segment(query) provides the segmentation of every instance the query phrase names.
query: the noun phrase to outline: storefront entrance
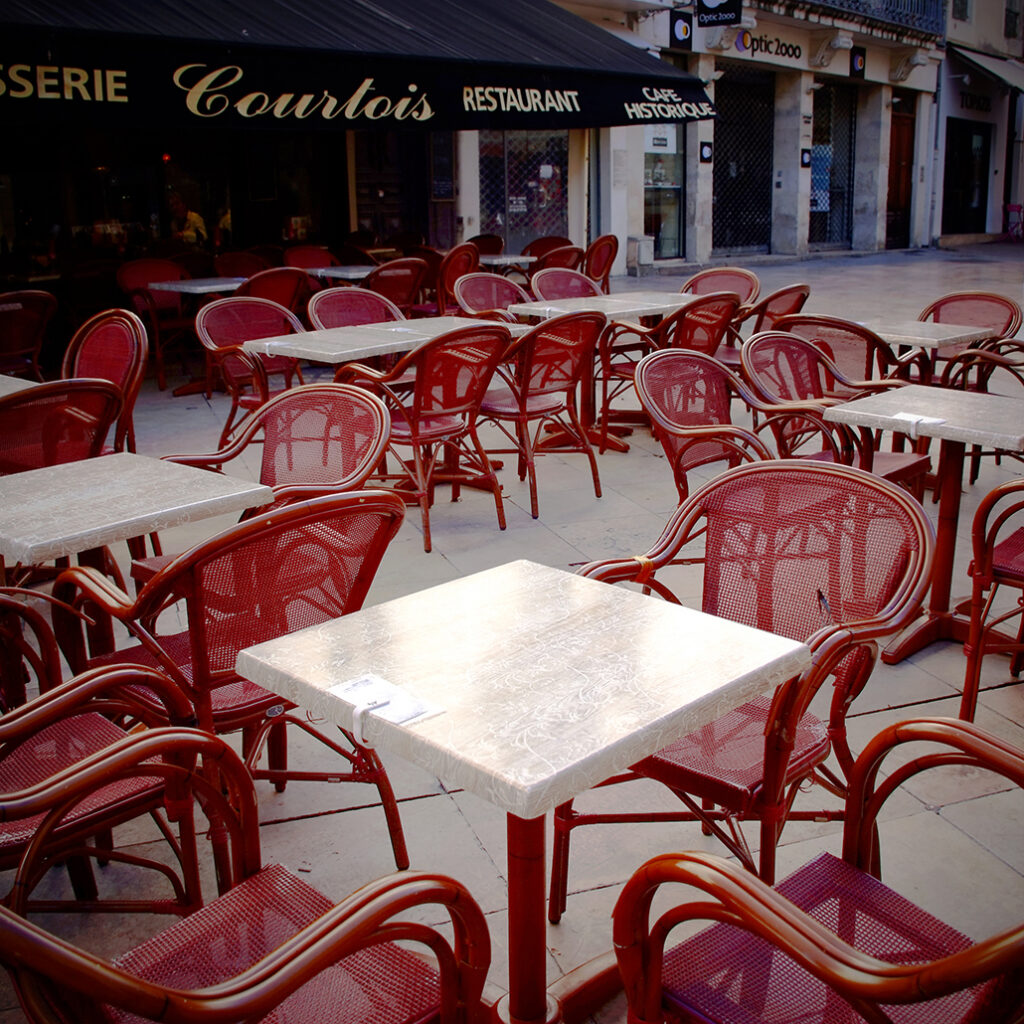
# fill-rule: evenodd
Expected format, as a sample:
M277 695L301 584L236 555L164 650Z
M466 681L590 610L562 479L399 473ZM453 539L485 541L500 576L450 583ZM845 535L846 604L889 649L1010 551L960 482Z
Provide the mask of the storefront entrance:
M946 124L946 137L943 200L942 234L985 233L988 199L989 157L991 146L992 126L987 123L948 117Z
M811 249L849 248L852 240L852 214L856 92L853 87L828 83L821 84L814 93L811 162L811 188L808 242Z
M910 245L910 216L913 187L913 167L915 131L914 94L900 90L894 90L890 139L889 180L887 202L886 249L905 248Z

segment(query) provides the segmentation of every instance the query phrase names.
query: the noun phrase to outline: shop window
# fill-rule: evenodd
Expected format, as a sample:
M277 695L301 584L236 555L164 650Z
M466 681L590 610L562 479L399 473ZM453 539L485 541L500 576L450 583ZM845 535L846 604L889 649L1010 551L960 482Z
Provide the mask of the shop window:
M656 259L676 258L683 255L683 189L685 174L684 130L677 124L651 125L645 127L646 144L645 148L644 181L645 189L644 234L654 237L653 254Z

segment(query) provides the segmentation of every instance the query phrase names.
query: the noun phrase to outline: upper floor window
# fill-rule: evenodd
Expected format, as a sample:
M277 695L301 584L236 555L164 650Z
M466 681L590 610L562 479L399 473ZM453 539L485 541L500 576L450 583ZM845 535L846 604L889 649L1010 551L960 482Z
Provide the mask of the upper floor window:
M971 12L970 9L970 0L952 0L951 5L951 16L953 20L962 21L969 21Z
M1011 39L1015 39L1019 37L1020 33L1020 0L1007 0L1005 9L1004 26L1004 37Z

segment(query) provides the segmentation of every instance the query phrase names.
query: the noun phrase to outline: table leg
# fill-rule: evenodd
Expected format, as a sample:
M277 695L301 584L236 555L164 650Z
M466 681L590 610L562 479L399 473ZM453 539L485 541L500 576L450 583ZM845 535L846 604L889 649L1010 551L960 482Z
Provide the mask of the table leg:
M960 507L965 443L943 439L941 443L938 473L940 495L935 554L927 614L924 619L906 631L881 654L885 664L894 664L934 642L941 640L950 640L965 643L968 638L968 620L950 613L950 598L957 529Z

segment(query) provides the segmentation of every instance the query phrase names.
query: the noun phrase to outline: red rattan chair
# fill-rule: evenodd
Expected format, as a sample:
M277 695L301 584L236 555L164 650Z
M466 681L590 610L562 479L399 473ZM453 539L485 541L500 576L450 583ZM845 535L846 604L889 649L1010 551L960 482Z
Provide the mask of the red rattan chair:
M983 659L989 653L1009 653L1011 658L1010 671L1016 678L1024 665L1024 479L1015 479L997 486L982 499L972 521L972 559L968 571L972 583L969 634L965 649L967 661L960 717L972 722L975 715ZM1007 634L1002 628L1019 618L1015 632ZM1012 603L1004 599L1006 590L1017 595Z
M299 268L289 266L264 269L247 278L234 293L232 297L252 297L270 300L292 312L301 320L305 315L309 299L316 289L309 275Z
M218 443L223 446L231 432L238 411L251 412L272 397L266 382L269 374L284 375L286 388L291 386L293 375L303 382L298 360L282 356L250 356L240 348L245 341L302 332L303 325L294 313L270 299L233 296L207 303L196 316L196 331L219 371L231 400L231 406ZM261 372L255 372L254 364L260 363Z
M567 237L561 236L542 236L532 240L522 248L520 255L534 257L533 261L509 266L503 269L505 274L519 273L525 280L529 281L537 260L553 249L568 246L573 246L573 242Z
M273 265L256 253L248 251L232 251L218 254L214 258L217 275L225 277L241 277L248 278L268 268Z
M810 289L808 285L796 284L778 289L752 303L738 308L718 358L733 370L738 370L740 363L739 347L742 343L744 325L749 325L747 336L774 328L779 318L800 312L808 299Z
M757 300L760 292L760 281L755 273L744 268L728 266L708 268L698 272L686 280L679 289L680 293L700 295L723 291L735 292L744 306L749 306Z
M472 243L463 243L451 249L443 258L438 269L435 301L420 303L412 307L411 314L417 317L440 316L458 314L458 304L454 295L454 283L465 274L476 272L479 268L479 252Z
M256 256L265 262L267 267L271 267L284 265L284 249L281 245L273 244L260 244L248 247L245 251Z
M990 342L996 342L1013 337L1024 323L1024 315L1019 304L1014 300L1000 294L981 291L964 291L947 294L928 305L918 316L918 320L989 328L991 332ZM938 359L944 360L957 353L958 348L938 349ZM986 342L974 347L986 347Z
M686 500L690 490L689 473L703 467L723 462L730 467L744 462L775 458L775 453L762 433L769 431L785 440L798 428L805 433L815 426L822 438L822 445L831 449L839 462L840 449L830 428L813 409L780 409L763 403L740 378L712 357L683 349L668 349L647 355L636 367L635 386L641 406L650 419L654 432L661 443L672 471L680 500ZM756 428L735 423L733 417L736 399L763 417L763 422Z
M245 511L243 520L295 501L356 490L364 485L383 457L390 433L390 417L382 401L363 389L345 385L321 383L289 389L266 402L245 419L223 447L214 453L169 455L164 457L169 461L217 471L236 458L253 458L252 445L259 448L260 482L274 489L274 499L265 506ZM137 582L146 582L176 556L162 556L134 559L130 573Z
M663 783L686 807L678 812L590 814L576 812L571 802L556 809L550 916L554 922L565 908L570 830L593 821L699 820L748 868L770 883L774 879L776 847L786 820L837 820L843 808L810 809L793 803L799 789L814 781L834 795L844 795L853 758L846 734L846 713L872 673L880 638L895 635L918 615L929 583L935 533L918 502L886 482L852 467L783 460L756 462L724 471L681 503L655 545L641 556L590 563L579 574L610 583L635 583L668 600L680 602L672 586L673 565L691 557L704 564L700 610L807 643L813 656L811 668L658 752L602 786L642 777ZM827 724L807 711L815 694L832 690ZM741 822L760 822L760 847L757 861L744 840ZM838 762L838 771L825 764L831 750Z
M51 293L39 290L24 290L0 293L0 373L17 376L28 375L39 381L43 380L39 359L47 327L57 307L57 300Z
M186 280L190 276L184 268L170 259L144 258L123 263L117 272L117 285L129 298L132 310L140 316L146 325L157 376L158 385L161 390L166 389L165 351L171 344L194 334L194 314L183 293L149 289L149 285L156 282Z
M106 380L85 378L41 384L0 397L0 476L46 466L72 462L101 455L109 432L121 409L121 393L117 386Z
M481 404L481 419L493 421L514 447L488 448L490 454L517 453L520 480L529 479L532 517L538 518L538 507L535 456L550 453L579 452L588 455L596 498L602 496L597 463L591 444L576 410L576 393L583 372L592 366L597 342L606 324L605 314L589 312L567 314L547 320L516 340L503 361L512 367L499 366L496 374L502 385L488 390ZM542 433L549 424L557 429L557 440Z
M480 254L495 255L501 255L504 250L504 238L496 234L479 234L466 239L466 241L475 245Z
M333 253L325 246L310 245L298 245L285 248L283 255L283 265L286 266L307 269L329 266L337 266L349 261L340 258ZM375 262L371 257L367 256L366 262L370 264ZM357 264L364 261L356 260Z
M1024 786L1024 754L1004 741L958 721L913 720L890 726L868 744L852 769L841 860L824 852L772 889L722 857L702 852L667 854L644 863L625 886L614 910L614 942L631 1021L798 1021L816 1024L831 1022L878 1021L1010 1024L1024 1012L1024 925L979 941L960 933L882 883L877 828L885 829L881 808L898 786L932 767L953 763L972 774L996 775L995 785ZM720 922L671 946L670 929L709 920ZM926 877L928 861L947 857L947 852L922 845L914 851ZM973 906L980 897L974 878L964 873L964 898ZM653 918L651 903L657 894L660 914Z
M115 776L139 777L172 794L180 833L204 829L209 818L216 826L220 895L164 931L108 961L57 938L17 915L22 905L0 908L0 959L11 975L28 1018L37 1024L58 1020L157 1019L195 1024L232 1021L332 1020L344 1024L372 1021L387 1024L437 1020L442 1024L470 1024L484 1018L481 996L490 960L488 927L483 914L466 888L446 876L404 871L370 883L337 904L281 865L262 865L255 797L241 761L221 739L191 729L160 729L133 736L99 756L88 758L59 790L54 784L32 795L33 809L58 811L63 800L86 798ZM40 858L32 858L16 879L41 870Z
M148 354L148 340L144 326L139 317L127 310L117 309L96 314L76 331L63 357L60 376L65 379L88 377L108 380L119 386L122 402L114 437L113 450L134 452L136 448L133 417L133 411L145 372Z
M153 780L126 777L111 783L85 801L65 807L57 821L45 821L43 814L26 809L26 794L72 770L84 759L119 742L133 729L189 723L193 714L191 703L181 689L160 671L128 665L90 670L62 684L53 685L31 701L5 713L0 720L0 870L11 871L26 857L43 856L47 865L66 860L74 898L31 896L40 876L30 873L22 876L27 891L7 894L6 902L16 899L30 912L77 912L94 910L184 914L196 908L200 901L191 872L185 872L186 882L179 892L153 900L130 892L100 892L91 868L91 857L114 862L153 861L137 846L122 851L113 846L112 829L143 814L153 814L165 836L169 833L162 813L164 789ZM179 862L194 866L196 853L193 840L175 853ZM43 629L35 634L45 651L56 657L56 643ZM159 846L165 860L167 847Z
M92 664L156 663L190 694L199 726L217 734L241 730L246 763L255 778L270 780L282 791L288 779L361 782L376 785L388 825L397 866L406 868L408 860L398 809L388 777L376 753L343 729L336 739L317 730L303 714L291 714L294 705L235 674L235 659L241 649L360 609L386 549L401 525L405 507L397 496L379 491L357 491L295 503L246 520L181 554L143 585L134 601L94 570L71 567L58 578L54 593L67 604L95 605L125 625L136 643L92 660ZM298 727L337 753L348 765L347 771L290 771L287 764L286 726ZM184 602L184 629L178 615L160 613L180 597ZM68 660L78 669L85 648L80 640ZM267 767L260 766L264 746L269 754Z
M779 405L792 403L815 404L822 408L905 384L898 380L850 380L820 347L800 337L780 331L766 331L753 336L744 343L741 352L742 373L763 402ZM859 443L853 443L857 436L853 432L836 427L851 440L844 446L843 461L868 470L895 483L903 484L920 499L925 476L930 470L930 459L926 453L877 450L877 439L867 430L861 432ZM828 462L835 459L835 451L823 450L811 456Z
M853 381L897 379L927 383L931 375L931 361L923 349L913 349L899 356L883 339L863 325L839 318L825 315L799 313L784 316L776 320L774 329L794 334L816 345L841 369L846 378Z
M597 237L585 250L581 263L580 269L589 277L598 283L602 292L608 295L610 288L609 281L610 275L619 247L618 237L612 234L608 234Z
M404 315L408 314L419 298L423 282L428 270L428 265L424 260L414 257L407 257L389 261L373 268L360 284L361 288L379 293L388 299L401 310Z
M15 587L0 587L0 716L23 704L29 693L36 694L43 693L61 683L62 671L59 652L50 622L43 609L24 599L30 595L34 598L41 596L37 591L22 591ZM0 717L0 725L5 721Z
M513 281L502 275L484 272L477 272L464 275L456 280L453 290L455 299L462 311L467 314L479 318L517 322L515 317L507 311L507 307L512 304L532 301L530 295L521 287Z
M459 498L462 483L470 479L492 490L500 530L506 526L500 485L476 430L481 404L495 370L510 345L511 335L505 326L476 325L470 320L467 326L426 341L404 355L388 371L377 371L356 362L340 368L336 380L364 385L382 396L389 408L392 422L390 446L404 465L397 488L420 506L426 552L432 548L429 512L436 483L450 482L453 502ZM412 460L401 460L398 448L411 449ZM412 375L411 392L405 388Z
M680 348L715 356L739 305L739 298L733 293L711 293L697 299L649 328L633 323L612 322L601 340L599 348L601 388L601 452L605 450L613 412L611 405L615 398L632 387L637 361L647 352L669 348Z
M379 293L356 287L340 287L325 289L311 297L308 307L308 313L314 329L325 329L401 320L405 318L401 310L389 299Z
M530 280L530 287L537 299L543 301L567 298L596 296L602 294L600 284L582 272L568 268L552 267L538 271Z
M580 269L585 253L581 247L570 245L550 249L528 266L531 278L534 274L553 267L576 270Z

